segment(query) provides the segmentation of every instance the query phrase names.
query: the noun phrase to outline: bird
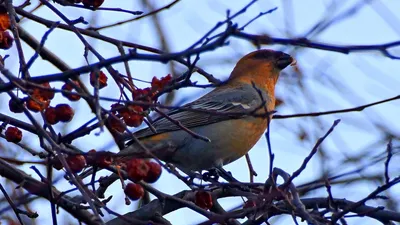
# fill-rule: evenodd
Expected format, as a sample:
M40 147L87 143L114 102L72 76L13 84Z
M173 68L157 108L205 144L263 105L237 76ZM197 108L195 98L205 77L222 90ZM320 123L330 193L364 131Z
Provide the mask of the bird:
M194 101L166 112L164 116L160 116L152 121L151 126L137 131L133 134L136 138L127 142L125 147L116 155L123 157L148 157L155 156L166 163L170 163L183 171L199 171L220 168L244 156L256 143L261 137L269 126L275 106L275 88L281 71L288 66L295 64L296 60L284 52L267 49L262 49L251 52L240 59L235 66L226 82Z

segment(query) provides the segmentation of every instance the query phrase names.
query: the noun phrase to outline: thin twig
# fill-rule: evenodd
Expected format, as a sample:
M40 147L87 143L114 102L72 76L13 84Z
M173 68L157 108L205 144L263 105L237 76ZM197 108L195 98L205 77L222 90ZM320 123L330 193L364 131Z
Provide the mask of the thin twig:
M319 147L326 138L334 129L338 124L340 121L340 119L337 120L336 119L330 128L326 133L325 135L318 139L318 141L317 141L309 155L305 158L302 164L299 169L294 172L291 176L282 186L284 188L286 188L293 180L295 178L300 175L300 174L306 167L308 163L318 150Z

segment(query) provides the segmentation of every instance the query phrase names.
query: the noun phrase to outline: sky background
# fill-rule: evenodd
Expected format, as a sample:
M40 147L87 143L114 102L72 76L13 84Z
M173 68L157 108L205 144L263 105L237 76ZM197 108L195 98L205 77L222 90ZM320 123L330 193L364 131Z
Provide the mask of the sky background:
M286 52L294 56L298 62L298 68L289 67L283 71L276 89L277 98L283 100L283 104L277 107L277 114L282 115L333 110L353 107L399 95L399 61L387 58L377 51L367 51L344 54L307 48L277 45L263 47ZM394 101L356 112L323 116L316 118L299 118L275 120L271 124L271 135L272 149L275 155L274 166L291 173L299 167L319 137L324 135L335 119L343 120L322 145L323 155L317 155L308 165L304 173L293 181L297 186L321 176L324 172L332 175L349 171L360 165L370 165L374 158L385 154L385 130L398 138L400 129L399 117L400 113L399 101ZM400 37L399 15L400 1L381 0L371 1L326 1L314 0L296 1L260 0L232 22L242 26L261 12L278 7L273 13L261 17L246 28L245 32L252 34L264 34L279 38L297 38L306 37L311 40L334 45L370 45L398 41ZM198 40L219 21L225 20L227 8L233 14L245 6L249 1L182 0L169 9L157 14L170 52L182 51ZM244 55L257 49L251 43L235 38L229 38L230 44L211 52L203 53L197 65L221 80L225 80L229 75L235 63ZM161 49L160 37L155 29L152 17L99 31L103 35ZM46 47L56 53L72 68L86 65L83 46L75 34L56 29L47 38ZM94 27L110 24L133 17L128 14L105 11L92 11L55 5L71 20L82 16ZM130 61L132 76L149 82L153 76L161 77L171 72L170 65L154 62ZM83 150L97 149L118 152L109 133L96 131L72 143ZM250 152L253 165L258 174L255 181L264 182L268 176L269 160L266 140L264 136ZM378 187L378 183L366 182L355 185L339 185L332 188L334 197L357 201ZM62 133L68 133L95 116L87 114L89 109L85 102L71 103L75 110L75 118L68 126L58 125L54 126ZM174 194L188 187L164 170L163 176L153 185L166 193ZM174 225L195 224L205 219L187 209L181 209L166 216ZM185 88L177 91L172 105L180 105L195 99L212 89ZM123 213L131 211L134 206L123 206L123 193L117 181L105 194L114 196L109 207ZM249 174L244 157L226 166L238 180L249 182ZM105 0L104 7L117 7L131 10L152 11L138 1L114 0ZM106 59L119 55L118 50L113 46L88 37L86 38ZM46 61L37 60L30 70L32 77L60 72ZM50 212L48 201L38 201L30 207L40 213L37 224L46 224L51 220ZM28 31L40 39L49 28L24 19L21 24ZM9 51L6 65L16 76L19 69L15 46ZM43 6L34 13L53 21L61 21L58 17ZM382 162L368 168L357 176L383 173L384 167ZM320 20L337 21L321 32L309 32ZM109 81L109 86L101 90L101 96L116 97L116 88ZM243 202L240 198L221 200L227 209L237 206ZM400 158L394 155L390 169L392 177L399 176L400 165L394 162ZM344 18L340 15L361 2L368 2L353 14ZM37 138L28 135L22 140L39 149ZM399 200L400 188L390 189L387 194ZM0 99L4 109L2 113L13 115L6 110L7 96L2 94ZM156 9L172 1L159 0L151 2ZM195 74L191 80L204 84L208 83L201 75ZM67 182L61 181L55 185L61 190L72 188ZM309 196L326 196L325 189L309 193ZM26 160L31 157L18 150L17 159ZM279 219L279 225L292 220L286 216L272 219ZM176 71L181 74L186 70L182 65L174 64ZM58 217L69 220L73 225L76 221L62 213ZM25 45L27 59L35 53ZM65 103L66 99L57 97L52 104ZM400 46L389 51L400 57ZM124 74L123 64L117 64L113 67ZM36 174L26 166L25 171L38 179ZM352 163L352 158L365 158L357 163ZM141 87L147 87L148 83L135 83ZM88 83L88 75L82 75L83 80ZM98 61L89 54L90 62ZM111 105L111 102L101 102L103 106ZM63 85L60 81L54 85L59 88ZM366 220L368 224L375 224L373 220ZM16 5L24 1L13 1ZM394 140L394 145L398 147L398 141ZM56 176L64 175L61 170ZM380 204L379 200L370 204ZM112 218L107 215L106 220Z

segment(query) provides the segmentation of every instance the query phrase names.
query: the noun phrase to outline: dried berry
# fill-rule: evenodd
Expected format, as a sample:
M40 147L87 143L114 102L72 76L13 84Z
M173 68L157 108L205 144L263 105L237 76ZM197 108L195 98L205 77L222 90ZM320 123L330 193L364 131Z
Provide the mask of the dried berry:
M22 134L21 130L20 130L16 127L7 127L6 131L5 132L5 138L8 142L19 143L22 139Z
M67 163L73 173L77 173L83 170L83 169L86 165L86 161L84 156L82 155L71 155L66 158Z
M245 202L243 206L243 208L251 208L256 206L256 201L254 200L249 200Z
M142 115L143 111L143 108L140 106L134 105L130 105L129 107L128 105L128 110L122 111L120 112L126 125L132 127L137 127L141 125L144 119L144 116Z
M122 133L126 130L125 129L124 125L122 121L112 116L111 116L107 118L107 122L109 126L110 126L113 131L116 131Z
M24 103L21 99L19 104L16 100L10 99L9 102L9 108L11 112L18 113L22 113L23 111L23 107Z
M89 151L86 158L87 163L91 165L95 165L101 168L107 167L111 165L113 163L113 159L108 153L104 152L98 152L94 149L93 149Z
M70 106L67 104L58 104L55 108L56 116L59 121L63 122L67 122L71 121L74 115L74 111L71 106Z
M90 75L90 83L94 88L96 84L96 79L98 79L98 84L99 89L101 89L107 86L107 82L108 78L107 77L104 73L105 72L100 71L98 74L98 76L96 76L96 72L91 72Z
M200 207L207 210L211 208L213 205L212 197L210 193L206 191L197 191L195 195L195 204Z
M145 176L143 180L148 183L153 183L157 181L161 175L162 171L162 169L159 163L154 162L150 161L146 161L146 163L149 168L149 170L146 176Z
M158 77L153 77L152 80L151 85L151 89L153 93L160 91L172 80L172 77L169 73L166 77L162 77L161 79L156 78Z
M92 7L96 8L102 5L104 1L105 0L82 0L83 5L87 7Z
M125 188L124 191L125 194L132 200L137 200L144 196L144 190L142 186L138 184L132 183L128 183Z
M147 175L149 171L149 167L148 166L143 159L132 159L127 162L127 172L129 177L134 181L139 181L145 178Z
M161 89L162 87L161 79L160 81L157 77L153 77L151 83L152 91L157 91Z
M37 112L42 111L48 107L50 103L50 101L44 99L39 96L32 96L36 99L30 98L29 97L26 103L26 107L33 112Z
M44 99L46 100L50 100L54 98L55 94L56 93L52 90L50 85L49 82L47 82L40 84L44 89L35 88L34 91L34 92L36 91L39 93L35 94L33 94L37 96L38 95Z
M7 49L11 48L14 40L13 38L8 31L0 31L0 49Z
M52 125L53 125L59 122L59 117L58 119L56 111L54 107L48 107L44 113L44 117L47 122Z
M80 100L81 96L77 94L68 93L64 92L62 92L62 95L71 101L76 101ZM62 87L61 89L64 91L73 92L75 90L73 86L69 83L65 83ZM79 83L76 81L74 81L74 84L78 86L79 86Z
M58 157L54 157L51 161L52 165L55 169L59 170L63 169L63 166Z

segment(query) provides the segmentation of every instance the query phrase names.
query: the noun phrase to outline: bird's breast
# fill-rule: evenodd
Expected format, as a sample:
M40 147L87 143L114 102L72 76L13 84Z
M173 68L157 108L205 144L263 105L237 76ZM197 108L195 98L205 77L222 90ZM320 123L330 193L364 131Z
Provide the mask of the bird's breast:
M199 140L194 141L193 145L189 148L191 152L195 152L200 153L207 157L214 165L211 166L221 166L236 160L246 154L257 142L263 134L268 125L268 118L262 118L249 117L245 118L223 121L203 127L197 127L193 129L193 131L209 138L212 142L207 143L203 141Z
M226 129L223 136L227 139L225 140L230 142L231 150L235 153L241 156L245 154L255 145L262 135L266 129L268 125L268 118L263 118L247 117L249 118L233 120L226 121Z

